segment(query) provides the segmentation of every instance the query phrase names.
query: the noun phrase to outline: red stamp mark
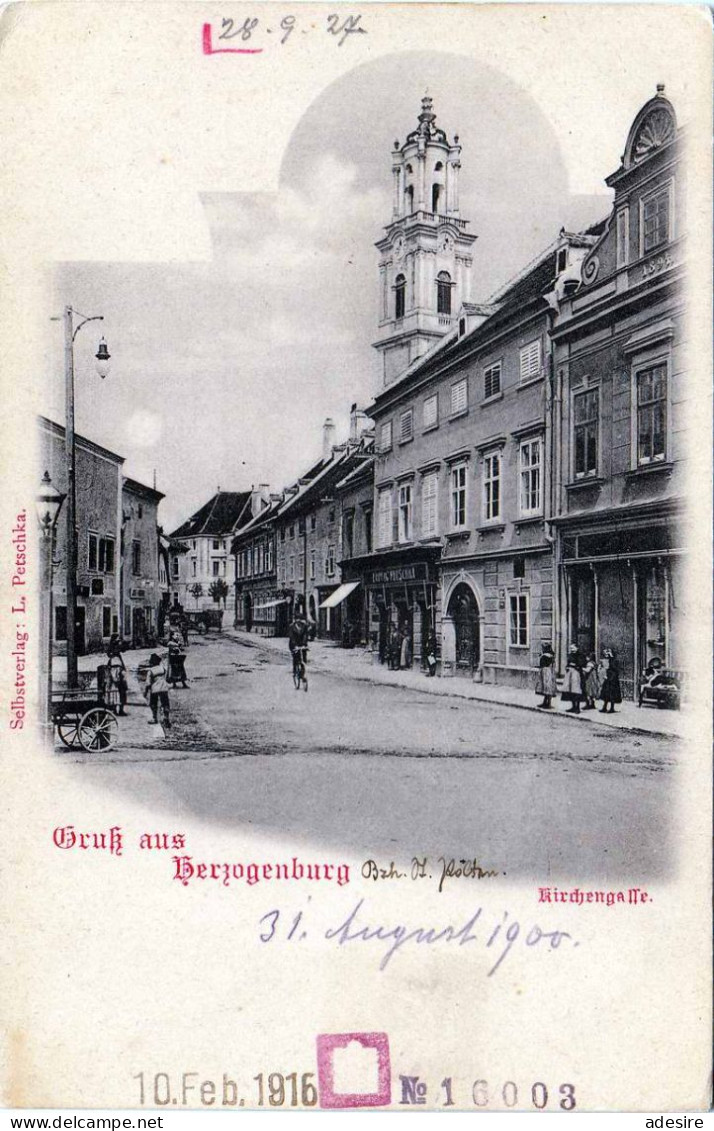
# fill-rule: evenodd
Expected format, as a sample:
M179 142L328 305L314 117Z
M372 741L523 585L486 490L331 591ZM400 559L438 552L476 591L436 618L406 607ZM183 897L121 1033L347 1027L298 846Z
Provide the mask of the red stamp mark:
M391 1103L391 1075L388 1036L384 1033L346 1033L342 1034L323 1034L317 1036L317 1058L320 1107L325 1108L347 1108L385 1106Z
M202 42L203 52L205 55L226 54L238 54L249 55L262 53L263 48L249 48L213 47L212 38L212 25L209 23L204 23L202 29Z

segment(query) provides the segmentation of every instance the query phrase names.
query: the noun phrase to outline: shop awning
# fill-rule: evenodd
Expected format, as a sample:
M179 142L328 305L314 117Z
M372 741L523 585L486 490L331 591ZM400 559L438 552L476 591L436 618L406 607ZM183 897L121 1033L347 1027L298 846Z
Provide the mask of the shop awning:
M340 604L359 586L360 582L356 581L343 584L336 589L329 597L320 604L319 608L333 608Z
M286 597L281 599L276 599L255 605L255 611L262 611L266 609L273 608L279 605L287 603L288 599Z

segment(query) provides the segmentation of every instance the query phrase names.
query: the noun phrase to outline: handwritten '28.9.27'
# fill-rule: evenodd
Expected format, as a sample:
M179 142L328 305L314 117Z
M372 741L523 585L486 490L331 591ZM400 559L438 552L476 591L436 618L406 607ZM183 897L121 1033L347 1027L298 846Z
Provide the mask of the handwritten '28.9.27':
M286 44L293 34L306 34L310 31L322 31L334 38L338 46L342 46L351 36L367 34L367 29L361 25L361 15L351 15L345 16L333 14L327 16L325 24L309 23L305 20L302 26L294 15L289 14L282 17L276 27L271 26L255 17L248 17L240 23L230 18L223 18L216 39L222 41L236 40L242 43L247 43L261 37L261 33L270 36L276 36L277 41L282 45Z

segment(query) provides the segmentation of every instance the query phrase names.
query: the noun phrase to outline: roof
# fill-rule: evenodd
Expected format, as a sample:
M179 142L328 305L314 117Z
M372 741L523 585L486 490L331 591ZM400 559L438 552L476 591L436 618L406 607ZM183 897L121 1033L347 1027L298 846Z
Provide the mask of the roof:
M157 503L166 496L160 491L130 477L124 476L123 479L122 488L127 490Z
M579 247L592 247L608 221L602 220L583 233L569 233L564 230L542 253L508 283L490 297L487 304L496 308L480 325L461 337L456 329L452 329L425 354L416 359L396 382L388 386L375 398L375 403L366 410L370 413L376 405L392 396L416 373L428 372L431 365L443 365L458 358L464 350L476 345L509 322L513 315L532 305L536 310L549 308L544 296L552 291L557 275L557 254L559 249L567 244Z
M252 518L251 501L251 491L235 492L227 492L219 491L210 499L192 516L169 535L170 538L182 538L202 536L217 536L229 534Z
M374 465L374 457L371 453L364 456L358 464L341 479L336 483L335 488L337 490L345 489L361 479L362 476L366 476L371 473Z
M88 450L96 453L118 463L123 463L126 458L118 454L75 432L75 445L83 447ZM40 426L44 428L58 437L65 438L65 427L46 417L39 415L37 418Z

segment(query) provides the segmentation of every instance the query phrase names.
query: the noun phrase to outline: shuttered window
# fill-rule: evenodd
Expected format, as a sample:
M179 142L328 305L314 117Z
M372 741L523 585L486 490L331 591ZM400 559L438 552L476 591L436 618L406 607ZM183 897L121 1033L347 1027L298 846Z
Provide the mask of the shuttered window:
M435 394L425 400L423 406L423 427L426 428L432 427L438 423L438 396Z
M521 382L529 380L539 376L541 371L541 343L539 338L522 347L520 351L520 378Z
M424 476L422 483L422 537L434 535L438 532L437 506L438 502L438 472L431 472Z
M400 421L399 437L400 443L406 443L413 438L413 411L410 409L401 414Z
M380 451L384 452L389 451L392 447L392 420L382 423L380 430Z
M379 546L383 547L391 544L392 538L392 503L391 490L387 488L380 491L379 495L378 518L378 532Z
M465 378L451 386L451 416L463 412L467 409L468 402L467 393L467 382Z

